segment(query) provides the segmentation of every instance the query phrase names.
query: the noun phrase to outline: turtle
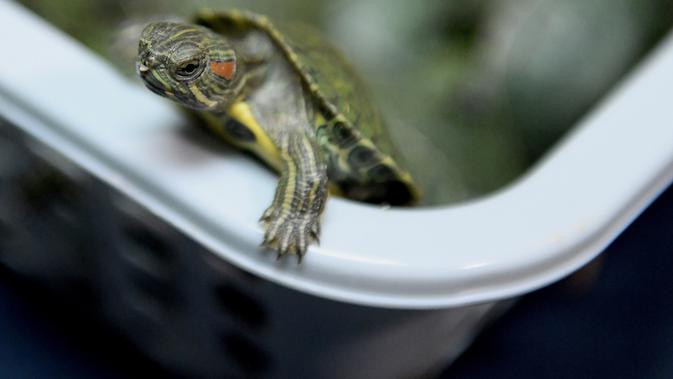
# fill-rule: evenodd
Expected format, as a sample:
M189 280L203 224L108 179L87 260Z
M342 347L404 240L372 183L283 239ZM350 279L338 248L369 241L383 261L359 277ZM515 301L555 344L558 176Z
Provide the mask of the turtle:
M273 201L259 219L265 231L262 246L276 251L279 258L287 254L297 255L300 262L310 244L319 243L320 221L329 193L364 202L394 206L416 204L420 193L409 172L402 167L387 132L381 114L371 101L362 80L339 51L311 27L299 23L277 25L264 15L245 10L206 10L199 11L187 22L160 21L147 24L142 31L139 42L136 70L146 87L157 94L173 100L195 114L217 136L229 143L255 155L280 175Z

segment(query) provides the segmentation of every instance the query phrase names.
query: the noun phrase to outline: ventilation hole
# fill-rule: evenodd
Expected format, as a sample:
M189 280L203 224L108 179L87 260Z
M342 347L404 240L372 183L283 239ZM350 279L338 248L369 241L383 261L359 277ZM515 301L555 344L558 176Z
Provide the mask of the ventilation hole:
M132 219L123 226L123 232L127 238L127 244L121 248L123 257L129 265L126 274L135 291L136 302L142 302L164 311L171 311L178 308L180 298L177 290L175 278L176 267L176 258L169 245L165 240L163 235L156 232L144 224Z
M72 204L76 198L76 187L68 178L52 168L44 166L34 167L35 170L20 178L17 184L23 201L35 210L40 210L64 204Z
M224 350L235 364L241 369L250 373L259 374L268 371L271 365L271 359L268 353L258 346L252 341L241 334L227 333L222 338L222 342Z
M168 253L169 249L166 243L158 236L154 233L151 232L149 228L138 225L135 225L125 228L126 235L135 243L151 254L159 261L171 261L172 255Z
M267 313L263 306L255 299L232 285L228 284L221 284L215 287L215 296L222 309L233 316L239 321L244 323L253 328L258 328L264 325L267 320Z
M203 251L204 260L208 266L212 268L217 276L239 281L245 281L246 284L254 285L263 282L263 280L256 276L246 271L232 265L223 260L222 258L208 251ZM196 251L201 247L195 246L193 250Z
M125 298L126 303L120 307L124 310L118 311L120 315L133 333L134 338L146 341L156 341L162 338L162 322L165 311L159 303L153 299L145 297L141 293L134 291Z
M128 239L128 244L122 248L123 255L129 263L157 278L162 278L167 280L171 279L174 269L175 261L175 257L167 243L162 238L147 227L136 222L135 224L128 224L123 227L123 231Z
M173 281L165 280L160 280L154 277L148 275L144 272L137 269L130 269L128 272L128 276L135 289L139 292L141 300L145 300L155 302L165 310L170 310L177 309L179 297L178 295L176 286Z

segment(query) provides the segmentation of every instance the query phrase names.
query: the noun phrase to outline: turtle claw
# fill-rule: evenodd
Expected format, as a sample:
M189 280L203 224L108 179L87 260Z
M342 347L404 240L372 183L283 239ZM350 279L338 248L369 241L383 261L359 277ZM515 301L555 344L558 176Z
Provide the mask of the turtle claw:
M317 222L313 224L309 232L312 239L319 245L320 243L319 234L320 236L320 224Z
M262 215L259 220L259 222L265 223L269 221L271 218L275 210L275 209L273 206L269 206Z
M265 234L262 246L275 250L278 254L276 259L280 259L286 255L297 255L300 263L308 248L308 245L314 242L318 242L318 237L320 229L319 222L319 215L311 213L295 214L284 212L277 212L273 206L266 210L260 220L265 228Z

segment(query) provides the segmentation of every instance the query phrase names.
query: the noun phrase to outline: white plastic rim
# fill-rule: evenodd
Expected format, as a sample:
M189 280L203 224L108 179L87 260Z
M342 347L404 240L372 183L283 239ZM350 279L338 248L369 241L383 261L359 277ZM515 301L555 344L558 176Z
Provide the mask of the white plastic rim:
M383 209L336 198L330 199L325 213L321 245L311 247L301 266L292 259L276 261L274 254L259 248L263 232L257 221L273 194L276 178L262 166L243 155L218 145L206 146L184 137L184 123L174 106L122 76L99 57L14 3L0 0L0 30L4 54L0 62L0 115L65 155L205 245L222 258L246 270L295 289L323 297L365 305L413 309L447 307L498 300L531 291L571 273L600 253L673 178L673 36L669 36L647 60L538 165L515 183L487 197L460 205L410 209Z

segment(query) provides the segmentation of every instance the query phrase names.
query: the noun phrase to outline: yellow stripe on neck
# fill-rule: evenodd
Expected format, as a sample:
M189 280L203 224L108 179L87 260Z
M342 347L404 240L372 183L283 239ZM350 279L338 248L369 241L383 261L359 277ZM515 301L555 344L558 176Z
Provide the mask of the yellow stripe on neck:
M267 133L259 124L255 118L248 104L242 101L238 101L229 106L227 112L230 116L248 127L255 136L255 142L247 146L243 146L247 149L252 151L262 158L266 163L279 172L282 170L282 163L280 153L278 148L273 142Z

